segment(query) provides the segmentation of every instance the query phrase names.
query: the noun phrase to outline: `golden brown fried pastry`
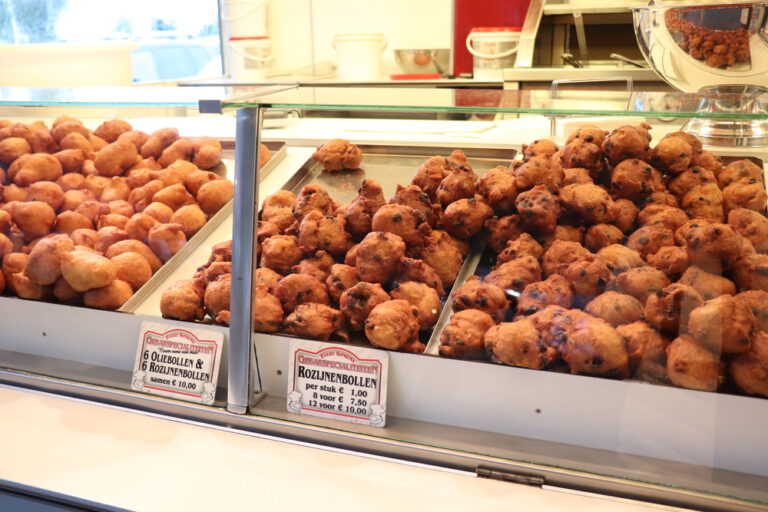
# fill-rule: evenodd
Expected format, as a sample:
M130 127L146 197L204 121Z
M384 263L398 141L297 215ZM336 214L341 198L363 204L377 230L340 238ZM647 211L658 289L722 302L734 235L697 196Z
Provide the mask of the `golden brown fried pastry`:
M652 137L648 131L652 128L644 122L636 126L626 125L618 128L610 132L606 137L603 143L602 148L609 164L613 166L618 165L621 161L629 159L637 159L647 161L650 157L651 152L650 143Z
M391 298L397 300L404 300L418 309L417 318L419 322L419 330L429 330L436 323L441 309L440 298L436 290L421 282L415 281L405 281L397 284L390 292Z
M119 119L113 119L102 122L93 132L93 134L111 143L115 141L120 135L133 129L131 125L126 121Z
M75 245L85 246L88 247L93 248L96 242L98 235L97 231L89 228L80 228L82 229L77 229L71 233L70 232L70 237Z
M672 230L661 225L657 224L643 226L639 228L628 237L626 245L629 248L637 251L644 260L649 255L657 253L662 247L675 245L674 234Z
M335 261L331 255L325 251L320 250L315 252L311 257L304 258L296 265L292 269L293 273L311 275L315 277L321 282L325 282L330 274L331 268L335 263Z
M120 177L113 177L109 182L109 184L104 188L99 196L99 200L104 203L108 203L119 200L124 201L128 199L131 189L127 184L125 179ZM133 214L133 210L131 206L132 212Z
M62 188L60 189L65 192L69 190L76 189L80 189L84 187L85 180L85 176L81 174L77 173L69 173L61 175L55 182Z
M674 231L686 223L689 219L685 212L680 209L666 205L654 204L645 206L638 214L638 222L641 226L660 225Z
M441 297L445 292L441 279L437 272L429 265L422 260L404 257L400 262L395 276L393 280L396 283L408 281L417 281L425 283L436 290Z
M569 134L568 138L566 140L566 144L570 143L574 140L579 139L601 146L609 132L603 130L592 124L584 124Z
M418 333L419 325L417 317L417 309L404 300L391 300L378 304L373 308L365 321L365 334L370 343L375 346L392 350L404 349L408 344L418 340Z
M629 374L629 357L623 341L614 328L602 320L585 315L584 317L578 318L573 322L571 329L567 331L564 344L559 347L562 359L569 365L571 373L578 374L596 375L614 378L627 378Z
M690 312L703 305L704 301L700 294L690 286L678 283L674 283L649 296L645 304L645 320L654 328L673 337L680 333L686 333L688 329Z
M404 255L406 246L401 237L392 233L375 231L368 234L359 245L357 251L356 266L360 280L373 283L387 283L394 275L401 259Z
M529 284L534 282L541 281L542 277L541 268L537 259L531 256L523 256L498 266L483 279L487 283L496 285L507 293L520 292Z
M191 157L191 162L201 169L207 169L215 167L221 161L222 147L218 139L211 137L198 137L193 140L193 149ZM262 144L260 144L259 166L262 167L265 162L269 160L270 156L268 148Z
M3 188L2 193L2 198L4 202L9 203L15 201L26 201L28 196L28 187L19 187L14 184L9 184Z
M587 249L595 253L604 247L615 244L621 244L625 242L626 238L621 230L612 224L596 224L589 227L586 231L584 239L584 244Z
M750 340L756 328L756 320L749 305L740 300L735 299L732 295L721 295L713 299L707 301L701 306L691 311L688 323L688 333L701 345L716 354L724 353L731 354L744 352L750 348Z
M451 294L452 304L453 311L460 311L466 309L475 309L486 312L497 322L502 321L506 313L509 306L509 302L506 297L504 290L494 284L486 283L478 276L471 276L463 285L459 287Z
M607 285L613 276L611 271L604 260L600 256L592 254L588 254L580 257L566 268L562 275L568 279L574 294L574 299L577 304L585 304L604 291Z
M325 281L326 288L330 297L333 301L333 303L338 304L341 296L344 291L350 288L359 282L357 271L355 267L343 264L332 264L329 274Z
M8 165L21 156L32 152L31 146L27 140L21 137L10 137L0 140L0 163Z
M613 291L606 291L589 302L585 307L585 311L590 314L605 321L614 327L639 321L643 318L644 306L635 298L629 295Z
M304 274L289 274L280 280L275 289L275 295L281 302L286 313L293 311L297 305L308 302L312 302L324 304L329 304L329 298L324 284L316 278L312 276Z
M508 365L536 369L543 369L550 365L557 357L556 350L545 343L536 329L533 321L529 317L513 322L503 323L490 327L483 336L484 347L493 360Z
M58 159L51 155L46 153L36 153L32 154L24 154L13 161L8 168L8 179L18 186L23 187L28 186L37 181L54 181L60 177L63 173L63 169Z
M53 227L56 218L56 214L49 204L42 202L20 202L14 204L10 211L13 221L22 233L27 241L43 236L49 233Z
M692 223L687 225L687 231L682 231L690 263L710 272L718 274L734 266L743 253L742 238L732 227L726 224L714 223L709 224L699 223Z
M281 189L267 196L262 203L262 209L266 209L273 206L282 206L292 208L294 207L296 200L296 194L289 190L283 190Z
M548 234L539 234L538 239L546 252L556 240L575 242L580 244L583 242L585 229L583 226L576 226L564 224L557 224L553 232Z
M612 201L605 189L593 184L576 184L563 187L559 190L559 195L561 203L565 209L586 220L592 223L606 223L612 220L612 209L610 205Z
M12 281L11 276L19 272L22 276L29 254L17 252L5 254L2 260L2 272L9 287L10 287Z
M50 181L39 181L29 185L27 200L30 201L39 201L47 203L56 211L62 204L64 197L64 192L58 184Z
M219 275L232 273L232 262L216 261L206 263L206 264L198 268L194 275L194 279L202 286L207 286L208 283L216 279ZM270 269L260 268L254 272L254 282L257 284L266 284L271 291L282 277Z
M677 246L666 246L661 248L654 254L646 256L647 264L664 272L671 280L675 280L688 268L689 264L687 252L684 248Z
M11 275L8 281L8 289L21 298L31 300L46 300L52 297L52 293L53 287L50 285L39 285L31 282L22 272L19 272Z
M651 153L650 163L654 166L662 171L675 175L679 174L686 170L689 166L694 152L693 148L686 138L679 136L666 136L659 141L653 149Z
M215 320L223 310L230 311L231 283L231 274L221 274L214 280L208 283L205 289L204 296L204 305L207 313Z
M555 305L551 305L546 307L542 310L529 316L542 339L547 345L552 347L557 348L564 344L567 334L573 326L574 322L578 319L587 317L592 318L581 310L573 309L566 309L560 306Z
M685 270L678 282L692 287L701 295L704 300L709 300L724 295L736 295L736 289L735 284L730 280L724 277L707 272L695 266L691 266Z
M544 185L537 185L531 189L519 194L516 201L516 207L519 213L521 223L529 229L545 233L550 233L554 231L560 211L560 203L557 197L548 191Z
M321 163L326 171L354 170L359 168L363 157L362 151L356 145L345 139L332 139L318 148L312 155L314 159Z
M508 167L502 166L497 166L484 174L478 181L478 185L477 192L482 195L485 201L494 211L496 215L501 216L508 215L513 213L518 192L516 182L515 172Z
M680 206L690 218L699 218L709 220L712 222L723 222L725 213L723 202L723 194L716 184L712 183L706 183L695 186L687 191L681 200Z
M0 233L0 261L7 254L11 253L14 249L13 242L4 234Z
M624 233L627 233L634 229L636 221L639 211L633 202L627 199L616 199L610 205L611 210L609 213L613 220L612 223Z
M130 217L135 213L132 206L127 201L123 200L114 200L107 203L107 205L109 208L109 213L118 214L128 217Z
M184 233L184 227L180 224L171 223L167 224L161 224L159 223L151 227L147 235L147 244L158 257L165 263L186 244L187 239Z
M81 292L96 288L101 288L107 286L117 277L117 265L108 258L95 253L83 250L76 250L61 253L61 274L70 286L75 290Z
M123 215L115 214L104 214L99 217L97 224L97 229L102 229L103 227L112 226L125 230L129 218Z
M260 267L254 271L254 285L263 285L267 287L269 293L273 294L278 283L283 276L266 267ZM224 261L219 263L225 263Z
M311 303L305 303L297 306L295 310L289 314L284 323L285 332L295 335L315 339L328 340L332 334L337 333L341 331L340 335L344 340L347 333L343 333L344 323L344 319L342 313L338 310L332 308L325 304Z
M157 159L159 165L164 168L172 164L178 160L191 160L195 148L195 144L191 138L185 137L180 137L165 148Z
M717 176L718 184L721 189L724 189L731 184L745 178L750 178L762 183L763 171L759 165L748 159L741 159L729 163Z
M486 359L486 354L483 336L495 323L492 317L483 311L472 309L466 309L453 314L449 322L443 329L440 336L440 344L439 351L441 356L462 359Z
M142 146L141 149L141 155L145 158L150 157L159 158L165 148L169 146L180 137L177 128L162 128L153 132Z
M611 192L615 197L638 201L643 199L652 193L662 189L662 184L661 173L649 164L642 160L635 158L620 161L613 170L611 174Z
M642 380L660 380L666 378L666 348L670 342L644 321L637 321L632 323L618 326L615 330L623 340L628 351L630 367L630 376Z
M722 190L723 200L723 206L726 213L737 208L746 208L761 213L765 213L768 196L766 192L764 183L760 180L752 178L744 178L730 184Z
M270 293L267 286L257 284L254 289L253 300L253 329L258 332L274 333L279 331L283 325L283 310L280 301Z
M185 176L183 183L188 191L194 196L196 196L202 186L212 181L216 181L222 179L214 173L209 171L197 170L198 171L193 171Z
M409 252L418 252L425 242L425 238L430 234L431 228L422 214L420 210L415 210L409 206L397 204L387 204L380 207L373 216L371 223L371 230L379 232L387 232L398 236L404 241Z
M154 274L162 265L162 262L154 252L145 244L137 240L127 239L122 239L108 246L104 255L110 259L125 252L136 252L143 256L148 262ZM98 245L98 238L96 243Z
M748 290L737 294L733 297L743 302L749 306L756 320L756 328L760 330L768 332L768 292L764 290Z
M711 171L717 176L724 168L723 164L719 157L707 150L703 150L699 153L694 155L692 159L691 165L702 167Z
M261 220L275 224L281 232L286 235L286 231L294 224L295 220L292 208L285 206L272 206L261 211Z
M751 348L747 351L734 357L731 361L729 367L729 372L733 381L739 389L748 394L768 397L768 334L761 332L757 332L752 339Z
M234 184L227 180L215 180L202 185L197 192L196 199L200 207L206 214L211 215L217 212L233 198L234 192Z
M336 217L324 215L316 210L308 212L303 218L299 225L299 230L298 241L300 249L305 252L310 252L322 249L332 254L339 256L344 254L348 248L350 243L350 236L345 229L345 223L343 217Z
M768 255L758 254L752 254L742 258L734 268L733 273L733 278L739 290L768 290Z
M64 253L74 251L74 245L68 235L55 235L40 240L30 252L24 270L24 275L33 283L40 285L53 285L61 275L61 269Z
M528 284L523 290L518 299L516 311L518 315L530 315L538 312L551 305L556 305L565 308L570 308L573 303L573 291L569 282L566 278L558 274L552 274L545 280Z
M146 244L147 243L149 230L159 222L153 217L144 213L139 213L134 215L129 219L124 228L129 237L132 239L138 240Z
M153 202L152 199L155 194L164 188L164 183L160 180L151 180L146 184L132 190L128 198L128 202L132 204L136 212L142 212L149 205Z
M768 252L768 218L753 210L742 208L737 208L729 211L728 216L728 224L734 228L740 235L748 239L753 245L756 251L762 253Z
M178 183L173 185L165 187L153 194L152 198L152 202L157 202L165 204L174 211L185 205L195 204L195 199L186 189L182 184Z
M379 283L359 282L354 285L343 292L339 299L339 306L345 317L351 330L359 331L364 329L365 321L373 308L379 304L389 301L391 298Z
M429 195L416 185L411 185L404 187L398 184L395 195L390 199L389 204L398 204L410 207L422 213L427 223L434 228L439 217L440 209L440 204L432 204Z
M153 169L146 167L140 167L140 168L129 170L125 175L126 184L132 189L143 186L152 181L151 173ZM135 165L141 165L140 163Z
M509 240L513 240L523 233L524 229L519 215L515 214L503 217L488 219L485 223L485 240L496 253L502 252Z
M432 202L436 202L436 195L437 189L443 179L451 169L451 165L445 157L439 156L433 156L422 163L417 169L411 183L417 186L427 194Z
M532 237L526 233L522 233L514 239L509 241L501 252L497 255L496 264L499 265L525 255L529 255L538 258L542 256L544 252L544 248Z
M461 199L449 204L445 210L441 221L446 231L457 238L464 239L470 238L481 231L486 221L493 216L493 211L491 207L482 200L472 199Z
M346 222L346 229L351 235L357 239L361 238L366 234L371 231L371 222L374 215L386 202L383 195L382 189L380 184L374 180L370 179L365 179L361 184L358 190L358 195L344 210L344 219Z
M687 191L696 186L708 183L717 183L716 178L713 172L702 167L694 166L685 170L673 178L669 183L667 187L669 191L679 198L683 197Z
M99 175L109 177L122 175L126 170L138 162L140 158L134 144L128 140L123 139L109 144L98 150L95 155L94 162L95 167Z
M196 205L185 205L176 210L170 218L169 223L181 225L184 233L189 240L195 233L201 229L207 221L205 213ZM125 231L128 231L127 226Z
M565 168L564 171L563 186L575 184L590 184L594 183L589 170L584 168Z
M669 379L674 385L690 389L709 391L716 391L724 380L724 365L716 355L700 345L690 335L681 335L673 340L666 349L667 357L667 371Z
M459 169L451 169L446 175L440 183L435 193L435 198L438 203L444 207L462 198L472 198L475 194L475 182L476 178L474 173Z
M317 210L326 215L332 215L337 205L322 185L315 183L311 183L302 188L297 197L293 211L295 219L300 221L306 213L312 210Z
M522 152L523 160L526 161L537 156L543 156L552 157L559 149L558 145L553 141L549 139L539 139L533 141L530 145L522 144Z
M266 239L262 245L261 266L269 268L280 274L288 274L293 266L297 264L301 259L301 250L300 250L297 237L286 235L278 235Z
M83 300L86 306L109 310L117 310L133 295L133 291L128 283L115 278L107 285L101 288L94 288L85 292L83 296Z
M617 291L620 291L636 298L641 304L645 304L649 296L658 294L671 283L664 272L653 267L645 266L640 267L634 267L620 273L616 277L615 286Z
M71 305L83 305L83 293L75 291L67 282L63 277L59 277L53 286L52 292L57 301L64 304Z
M580 243L576 242L560 240L555 240L543 255L541 261L542 270L545 276L549 276L553 274L562 274L568 266L582 256L590 254Z
M140 130L134 130L132 129L123 131L118 135L116 140L122 139L126 139L133 143L136 147L139 152L142 146L147 142L149 138L149 134ZM114 142L114 140L111 141L103 137L99 137L109 142ZM94 132L94 135L99 136L99 135Z
M116 266L116 278L126 282L136 291L148 281L152 275L152 269L147 260L139 254L134 252L125 252L110 259Z
M545 188L551 192L556 192L563 182L564 175L563 168L559 159L549 157L544 155L532 157L515 168L515 185L518 191L527 190L539 185Z
M564 147L561 153L561 161L564 168L584 168L589 169L597 174L603 165L602 161L603 153L600 145L593 143L581 138L575 138Z

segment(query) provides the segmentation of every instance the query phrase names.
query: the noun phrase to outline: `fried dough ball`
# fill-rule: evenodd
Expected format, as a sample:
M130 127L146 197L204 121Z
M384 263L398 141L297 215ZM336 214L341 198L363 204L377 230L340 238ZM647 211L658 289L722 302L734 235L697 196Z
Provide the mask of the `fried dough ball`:
M276 297L269 292L269 288L265 285L261 284L257 284L254 289L253 298L253 329L258 332L274 333L279 331L283 324L283 317L284 315L281 303Z
M497 322L502 321L506 313L509 306L509 302L506 297L504 290L494 284L486 283L478 276L471 276L463 285L459 287L451 294L452 304L453 311L460 311L466 309L475 309L486 312Z
M518 298L517 307L516 311L518 315L530 315L539 312L551 305L556 305L565 308L571 308L574 298L572 289L568 279L558 274L552 274L545 280L527 284Z
M686 248L690 263L710 272L720 274L724 270L730 269L742 255L741 238L732 227L726 224L715 223L709 224L702 224L698 227L694 227L692 222L688 231L684 236Z
M82 204L89 201L96 201L94 194L90 191L86 189L71 189L64 192L62 202L59 207L59 211L77 211L77 208ZM87 215L92 221L96 219L89 215ZM7 192L10 187L6 187L6 195L7 197ZM95 211L98 213L98 206Z
M655 167L661 170L674 175L680 174L689 167L694 151L691 145L685 138L677 136L666 136L659 141L653 149L651 153L650 163Z
M503 323L490 327L483 336L484 347L493 360L507 365L535 369L543 369L550 365L557 357L556 350L545 343L536 329L533 321L529 317L513 322Z
M629 374L629 357L623 341L614 328L602 320L586 316L574 321L572 327L567 333L565 343L560 346L561 357L569 366L571 373L604 376L614 378L627 378Z
M515 185L518 191L527 190L539 185L545 188L551 192L555 192L562 184L564 176L563 168L559 160L544 155L533 157L519 165L514 169L515 177Z
M674 232L670 229L658 224L644 225L638 229L629 236L627 240L626 246L638 252L643 259L647 258L647 256L657 253L662 247L675 245L674 236Z
M129 284L118 279L113 279L106 287L90 289L84 293L83 300L86 306L108 310L116 310L123 306L134 293Z
M13 221L24 236L25 240L30 241L41 236L48 234L52 229L56 219L56 214L53 208L48 204L44 202L21 202L14 205L11 211Z
M417 169L411 183L417 186L429 196L432 202L436 202L436 192L441 182L450 170L451 166L446 158L441 156L433 156L424 161Z
M307 213L300 222L298 238L299 245L302 251L309 252L322 249L338 256L343 255L349 247L350 241L350 236L345 229L345 223L342 217L336 217L324 215L315 209Z
M549 276L555 274L562 274L569 265L581 257L590 254L580 243L576 242L560 240L555 240L542 256L541 265L544 275Z
M408 206L397 204L387 204L380 207L373 216L371 224L371 229L375 231L392 233L399 236L405 243L409 251L418 251L425 242L425 238L432 231L421 212Z
M495 325L493 318L486 312L474 309L466 309L453 314L449 322L443 329L440 336L440 344L439 351L441 356L462 359L486 359L486 353L483 338L486 332Z
M321 163L326 171L339 171L347 169L351 170L358 169L363 158L362 152L358 146L345 139L332 139L318 148L312 155L314 159Z
M441 278L433 268L422 260L404 257L399 263L397 272L392 282L397 283L411 281L415 281L422 282L435 289L441 297L445 292Z
M286 235L278 235L268 238L262 245L261 266L271 269L280 274L288 274L294 265L298 264L301 259L301 250L300 250L297 237Z
M160 223L169 223L173 215L174 211L166 204L159 202L151 202L140 212L151 217L158 221Z
M281 280L283 276L268 268L263 267L254 270L254 286L259 285L263 285L267 287L269 293L273 295L279 281ZM217 263L224 264L229 263L231 270L231 262L212 262L211 267Z
M296 194L289 190L281 189L267 196L262 203L262 210L274 206L282 206L292 208L294 207L296 200Z
M723 206L726 212L739 208L745 208L759 212L764 213L766 209L766 204L768 198L763 181L750 178L743 178L743 179L733 182L722 190L723 200Z
M127 282L135 292L148 281L152 275L152 269L147 260L139 254L134 252L124 252L110 259L116 266L116 279Z
M499 253L503 251L508 241L513 240L525 232L519 215L514 214L503 217L488 219L485 223L485 240L495 252Z
M435 197L438 203L445 207L454 202L464 198L472 198L475 194L475 178L474 173L459 169L451 169L446 175L440 183L436 190Z
M16 159L8 168L8 179L18 186L23 187L28 186L37 181L55 181L64 173L60 161L51 155L44 153L36 153L34 154L25 154Z
M541 268L537 259L531 256L523 256L498 266L487 275L483 279L487 283L496 285L507 293L518 292L522 292L527 285L534 282L541 281L542 277Z
M756 328L756 320L749 305L740 300L735 299L732 295L722 295L707 301L701 306L691 311L688 324L688 333L700 344L716 354L724 353L731 354L744 352L750 348L750 339Z
M695 152L690 165L701 167L711 171L717 176L721 172L724 167L720 158L716 156L708 150L703 150L697 154Z
M688 190L698 185L709 183L717 183L716 177L712 171L698 166L693 166L676 175L667 185L667 189L677 197L682 198Z
M411 185L404 187L398 184L396 190L395 195L389 200L389 204L396 204L408 206L422 213L427 223L433 227L436 225L440 210L440 206L437 204L432 205L429 196L416 185Z
M399 350L405 348L409 343L418 340L419 323L417 318L418 310L405 300L389 300L379 304L373 308L365 321L365 334L370 343L377 347L393 350Z
M712 183L706 183L696 186L686 192L681 201L681 207L690 218L700 218L709 220L713 222L723 222L725 214L723 202L723 194L716 184Z
M558 145L553 141L549 139L539 139L533 141L530 145L522 144L522 152L523 160L527 161L534 157L543 156L552 157L559 149Z
M768 291L762 290L746 290L734 295L735 299L741 301L749 306L756 320L756 329L768 332Z
M227 180L216 180L203 184L197 192L197 201L200 207L206 214L211 215L217 212L233 198L234 192L234 184Z
M673 232L686 223L689 219L685 212L678 208L665 205L655 204L651 204L642 209L638 215L638 222L641 226L658 225L665 227L673 231Z
M19 273L12 274L8 283L8 288L14 292L19 297L23 299L34 300L46 300L52 297L52 285L38 285L29 280L23 273L19 272Z
M613 170L611 174L611 191L615 197L638 201L646 197L653 192L658 191L662 189L662 180L661 173L649 164L642 160L635 158L620 161Z
M80 133L76 132L71 132L60 140L59 147L62 150L72 149L79 150L91 161L95 155L93 146L87 137Z
M357 253L356 266L360 280L372 283L386 283L392 278L397 270L399 262L404 255L406 246L401 237L396 234L378 231L374 231L365 236L358 248ZM430 249L429 244L423 251ZM429 261L424 261L429 264Z
M107 205L110 213L115 214L119 214L127 217L131 217L135 213L132 206L127 201L121 200L108 201Z
M302 259L299 263L292 268L294 273L311 275L324 283L330 274L331 268L335 263L335 261L331 255L325 251L320 250L315 252L312 257Z
M606 291L589 302L585 307L585 311L590 314L605 321L614 327L639 321L643 318L644 306L635 298L629 295L613 291Z
M662 380L666 375L666 348L669 344L669 341L643 321L638 321L614 327L616 331L623 340L629 356L630 376L642 380Z
M104 254L108 258L112 259L119 254L126 252L135 252L140 254L148 261L153 272L157 272L162 265L162 262L149 246L137 240L127 239L122 239L108 246Z
M444 213L442 220L443 225L446 231L457 238L464 239L470 238L481 231L486 221L493 216L493 211L490 206L483 201L472 198L470 199L461 199L449 204Z
M562 187L559 192L560 200L564 208L572 212L582 218L592 223L606 223L612 220L610 204L612 201L605 189L593 184L575 184Z
M153 196L164 188L164 183L160 180L152 180L145 185L132 190L128 198L128 202L132 204L136 212L142 212L152 201Z
M655 268L646 266L631 268L617 275L615 285L617 290L632 296L636 298L641 304L646 304L648 298L652 295L657 295L665 288L670 285L670 281L664 272Z
M152 202L156 202L163 203L174 211L175 211L185 205L195 204L195 199L186 189L183 184L175 184L161 189L152 195ZM207 213L215 212L217 210L206 210L201 202L200 207ZM198 196L201 194L198 191Z
M13 243L5 234L0 233L0 260L7 254L12 253L14 248Z
M679 205L678 199L671 193L665 190L660 190L652 193L644 199L643 203L644 205L657 204L665 205L674 207L678 207Z
M137 213L129 219L124 228L129 237L129 238L140 241L146 244L148 241L148 234L150 229L158 223L157 219L145 213Z
M522 233L513 240L508 241L503 250L497 255L496 264L499 265L525 255L529 255L538 258L542 256L544 252L544 248L532 237L526 233Z
M39 201L47 203L55 210L59 208L63 201L64 193L60 186L54 182L46 181L38 181L30 185L28 189L28 200L35 201Z
M612 223L624 233L628 233L634 229L639 210L632 201L625 199L618 199L613 201L609 205L609 214L612 219Z
M748 351L738 355L731 360L729 367L729 371L732 379L738 388L747 394L768 397L768 334L759 331L752 339L751 347Z
M101 288L107 286L117 277L117 266L110 259L95 253L83 250L74 250L61 253L61 274L70 286L75 290L81 292L96 288Z
M371 223L374 214L386 203L381 186L379 183L371 179L365 179L361 184L358 190L358 195L344 210L344 218L347 230L354 238L360 238L372 230ZM398 186L398 190L403 187Z
M31 152L36 153L54 153L58 151L59 147L51 135L50 132L44 129L40 129L32 132L27 139L31 148Z
M145 158L152 157L156 159L160 157L164 149L170 145L179 138L178 128L166 127L157 130L151 134L146 142L141 146L141 156Z
M344 318L341 312L324 304L310 303L305 303L297 306L295 310L289 314L284 323L285 331L294 335L323 340L328 340L334 332L342 331L344 327ZM347 336L342 333L342 337Z
M122 175L128 169L140 160L138 153L134 144L128 140L121 140L107 145L97 151L94 160L94 165L100 175L109 177Z
M264 221L269 222L277 226L279 230L283 233L294 224L295 220L292 209L286 206L272 206L263 210L262 209L261 218Z
M127 184L125 179L120 177L113 177L102 191L99 197L100 202L109 203L113 201L120 200L126 201L129 196L131 189Z
M149 139L150 135L140 130L135 130L131 129L122 131L121 131L115 140L127 140L134 144L137 148L137 152L140 152L141 148ZM114 142L106 139L108 143L109 142ZM151 159L154 161L154 158Z
M417 317L419 322L420 330L428 330L436 323L441 309L440 299L436 290L421 282L413 281L397 283L390 293L391 298L395 300L404 300L417 308L418 312Z
M373 308L379 304L389 301L391 298L380 284L361 281L343 291L339 299L339 306L345 317L351 330L358 331L363 330L365 322Z
M685 271L680 278L678 282L692 287L701 295L704 300L709 300L724 295L736 295L736 289L735 284L730 280L722 276L709 273L695 266L690 266Z
M129 218L123 215L115 214L105 214L100 216L97 225L97 230L107 226L114 226L124 230Z
M594 183L592 178L588 169L580 168L568 168L564 170L563 186L575 184L590 184Z
M733 274L733 278L739 290L768 290L768 255L758 254L754 254L743 257L734 268Z
M326 288L333 303L338 304L341 296L343 292L357 284L359 280L356 268L345 264L332 264L329 274L325 281Z
M546 233L550 233L554 231L560 211L560 206L558 198L552 194L542 185L537 185L530 190L520 193L517 198L516 203L516 207L519 213L522 224L530 229Z
M187 137L180 137L163 150L161 154L157 159L158 164L163 168L167 167L178 160L184 160L188 161L192 159L192 156L195 149L195 144L193 140Z
M81 228L77 229L70 233L70 237L75 245L83 246L93 248L95 245L98 235L97 231L93 229L89 228Z
M561 158L562 165L566 168L584 168L592 170L597 173L602 167L602 161L603 153L601 147L597 144L584 140L586 139L577 138L566 144L562 151Z
M93 132L93 134L105 140L110 143L115 141L122 133L130 131L134 128L126 121L118 119L112 119L102 122Z
M205 289L203 300L206 311L214 319L218 317L222 310L230 311L231 283L231 274L222 274L213 281L208 283Z
M68 173L58 177L55 183L60 186L63 192L74 189L80 189L84 187L85 178L82 174L76 173Z
M275 289L275 296L280 300L284 310L287 313L293 311L298 304L309 302L325 304L329 304L328 294L323 283L313 276L305 274L289 274L281 279L278 283Z
M0 140L0 162L7 165L23 155L31 153L32 149L29 143L26 139L19 137L10 137Z
M193 149L191 157L191 162L200 169L208 169L214 167L221 161L222 147L218 139L211 137L198 137L193 140ZM269 157L267 148L267 161Z
M486 203L493 209L495 214L499 216L509 215L513 213L518 192L516 185L516 181L515 172L508 167L502 166L497 166L484 174L478 181L477 192L482 195Z
M316 183L312 183L303 187L297 196L293 212L296 220L301 221L304 215L311 210L317 210L326 215L332 215L337 206L326 190L322 185Z
M724 366L717 356L699 344L689 335L681 335L673 340L666 349L667 357L667 362L666 366L669 379L674 385L690 389L709 391L716 391L724 380Z
M595 224L587 229L584 239L584 244L589 251L597 252L604 247L615 244L621 244L626 241L626 238L621 230L615 226L610 224Z
M740 235L748 239L753 245L757 252L764 253L768 252L768 218L753 210L742 208L736 208L729 211L727 220L729 225L733 227Z
M72 305L83 305L83 293L78 292L71 287L63 277L61 277L54 283L52 292L57 301L63 304Z
M545 251L549 249L553 243L557 240L575 242L580 244L583 242L585 229L583 226L575 226L564 224L557 224L553 232L548 234L539 234L538 238Z
M604 291L606 286L613 276L611 270L607 267L606 263L599 255L588 254L580 257L566 268L562 275L568 279L573 290L575 302L583 304L587 302Z
M54 284L61 275L62 256L66 252L70 252L74 250L74 245L71 240L67 235L56 235L38 240L39 241L30 252L24 270L24 274L32 283L40 285L49 285Z
M647 256L647 264L662 271L671 279L674 280L684 272L688 268L689 264L687 252L684 248L676 246L665 246L660 249L654 254Z
M574 139L579 139L601 146L609 132L603 130L592 124L586 124L581 126L569 134L568 138L566 140L566 144L571 143Z
M618 128L610 132L606 137L603 143L602 148L605 156L609 164L613 166L618 165L621 161L629 159L636 159L647 161L650 157L651 153L650 142L652 137L649 132L651 126L645 123L641 123L636 126L626 125Z
M653 327L664 333L675 336L679 333L687 333L690 315L693 310L703 305L704 301L700 294L693 288L687 285L674 283L662 289L660 293L650 294L645 304L645 320Z
M175 254L186 244L187 239L182 225L173 223L165 224L159 223L151 227L147 235L147 244L152 250L163 262L167 262Z
M745 178L753 179L762 183L763 172L762 168L749 159L741 159L729 163L717 176L718 185L722 190L731 184Z

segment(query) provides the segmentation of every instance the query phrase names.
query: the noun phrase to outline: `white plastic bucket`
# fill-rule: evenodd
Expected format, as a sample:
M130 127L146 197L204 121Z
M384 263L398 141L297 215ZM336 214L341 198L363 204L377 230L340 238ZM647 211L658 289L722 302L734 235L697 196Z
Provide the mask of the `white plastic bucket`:
M222 4L221 20L226 24L228 37L233 38L256 37L267 37L266 9L266 0L225 0Z
M269 64L273 57L269 38L265 37L253 37L251 38L230 38L228 44L230 51L231 78L235 80L250 81L259 81L265 79Z
M337 66L339 79L346 80L376 80L381 78L383 74L382 54L387 45L387 41L383 35L378 33L362 33L358 34L335 34L332 45L337 52Z
M502 80L502 70L514 66L520 37L520 27L476 27L471 30L466 39L467 50L473 55L473 78L484 80Z

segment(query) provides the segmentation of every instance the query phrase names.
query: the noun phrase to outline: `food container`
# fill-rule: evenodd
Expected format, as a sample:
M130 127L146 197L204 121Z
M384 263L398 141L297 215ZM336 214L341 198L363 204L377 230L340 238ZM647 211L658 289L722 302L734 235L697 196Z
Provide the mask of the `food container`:
M482 80L502 80L502 70L514 66L520 35L521 27L475 27L469 33L466 40L466 48L473 56L474 78Z
M273 57L269 37L243 37L241 38L230 38L228 42L228 46L230 53L231 78L238 80L249 81L255 81L264 80L271 61Z
M383 75L382 52L387 46L387 42L383 34L375 33L353 33L351 34L337 34L334 38L332 43L337 53L338 78L344 80L379 80Z

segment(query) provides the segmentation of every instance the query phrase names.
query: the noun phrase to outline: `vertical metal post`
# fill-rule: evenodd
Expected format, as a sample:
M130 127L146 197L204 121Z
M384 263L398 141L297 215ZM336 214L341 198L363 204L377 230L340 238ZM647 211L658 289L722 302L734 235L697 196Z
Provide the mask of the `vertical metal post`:
M232 246L231 317L229 339L228 386L227 411L239 414L247 414L252 392L251 363L255 355L252 340L253 311L252 307L253 285L253 272L256 262L256 236L258 221L256 204L258 200L258 159L261 129L263 118L263 109L258 107L250 107L237 110L235 162L233 228ZM258 379L258 368L253 368L255 378Z

